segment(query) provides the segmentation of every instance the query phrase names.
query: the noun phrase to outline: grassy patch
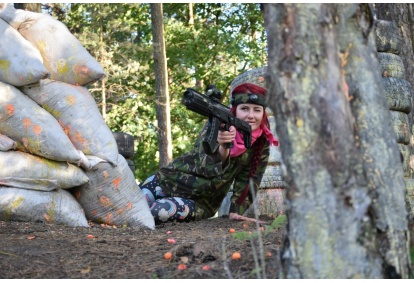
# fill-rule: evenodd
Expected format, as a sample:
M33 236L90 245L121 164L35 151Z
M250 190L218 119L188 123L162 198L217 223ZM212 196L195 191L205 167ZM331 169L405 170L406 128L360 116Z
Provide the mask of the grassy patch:
M264 229L264 233L265 235L284 226L287 220L286 215L280 215L273 221L271 225L265 225ZM254 233L250 232L240 231L242 232L237 232L233 233L233 237L238 240L245 241L249 239L256 239L258 236L260 231L252 232Z

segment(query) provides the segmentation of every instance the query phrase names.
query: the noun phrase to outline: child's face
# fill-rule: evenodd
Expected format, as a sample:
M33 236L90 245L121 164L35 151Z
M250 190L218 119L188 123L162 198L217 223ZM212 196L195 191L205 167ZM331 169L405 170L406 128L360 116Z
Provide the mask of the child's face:
M264 107L260 105L254 104L244 103L246 104L241 104L237 105L236 112L236 117L242 120L247 122L251 125L252 131L253 131L259 127L263 118L264 111Z

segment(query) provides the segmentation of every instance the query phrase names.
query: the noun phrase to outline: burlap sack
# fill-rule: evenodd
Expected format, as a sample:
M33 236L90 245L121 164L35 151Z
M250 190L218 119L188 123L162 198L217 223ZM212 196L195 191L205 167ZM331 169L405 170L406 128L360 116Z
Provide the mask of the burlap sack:
M43 61L39 51L30 43L16 30L0 18L0 81L16 86L21 86L37 82L41 79L48 77L50 74L43 64Z
M125 225L130 226L146 227L153 230L155 227L155 223L144 194L136 183L135 178L126 161L120 154L118 157L119 162L117 167L114 167L108 163L104 163L98 164L97 170L86 172L90 182L74 189L73 192L79 202L83 208L87 219L95 222L121 226Z
M64 161L80 165L89 163L73 145L57 121L53 116L16 88L10 85L0 82L0 133L1 133L16 141L19 150L50 159L58 161Z
M78 226L89 227L89 226L82 208L73 196L65 190L60 189L46 192L7 187L0 187L0 219L6 221L39 222L39 221L49 223L59 224L76 227Z
M115 165L118 163L118 150L116 141L111 131L103 119L101 115L94 99L86 87L76 86L61 82L52 80L42 80L39 83L21 88L21 90L55 117L59 122L75 147L86 155L97 156Z
M35 45L40 52L43 59L43 63L46 68L51 74L51 79L65 82L76 85L85 85L97 81L105 76L104 70L100 65L83 46L79 40L71 33L65 25L48 14L38 13L16 9L10 3L4 10L0 11L0 17L9 24L17 29L24 38Z
M89 179L81 168L65 162L54 161L22 152L14 151L0 152L0 185L4 186L43 191L50 191L56 189L66 189L78 186L87 183Z

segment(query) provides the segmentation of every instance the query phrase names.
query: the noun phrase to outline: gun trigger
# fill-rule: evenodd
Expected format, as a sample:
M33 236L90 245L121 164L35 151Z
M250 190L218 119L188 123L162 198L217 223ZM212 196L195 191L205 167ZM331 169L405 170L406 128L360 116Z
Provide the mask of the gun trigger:
M230 125L224 124L224 126L219 128L221 129L219 130L224 131L229 131L230 129Z

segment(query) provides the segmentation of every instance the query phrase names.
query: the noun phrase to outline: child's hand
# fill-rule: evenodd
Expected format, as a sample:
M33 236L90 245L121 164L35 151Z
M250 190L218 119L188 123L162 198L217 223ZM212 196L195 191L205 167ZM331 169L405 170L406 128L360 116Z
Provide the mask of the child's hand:
M234 141L236 134L236 129L234 126L230 126L229 131L221 131L223 130L218 131L217 142L224 147L226 143L229 143Z
M265 224L265 221L260 220L256 220L256 219L243 216L239 215L236 213L230 213L229 215L229 219L239 221L247 221L256 222L260 224Z

